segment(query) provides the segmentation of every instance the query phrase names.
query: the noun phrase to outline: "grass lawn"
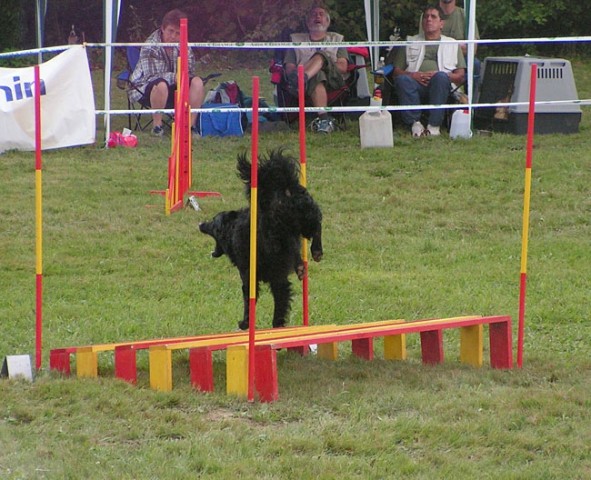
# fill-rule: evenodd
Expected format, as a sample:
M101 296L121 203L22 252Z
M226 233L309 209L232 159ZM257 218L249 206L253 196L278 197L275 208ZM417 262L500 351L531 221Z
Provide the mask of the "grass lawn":
M216 393L205 395L191 390L186 355L173 355L175 388L170 394L150 391L146 355L140 353L138 387L114 380L112 356L100 355L100 379L62 378L48 371L48 350L62 346L234 331L242 310L239 276L226 258L211 259L212 240L198 232L197 223L220 211L245 206L243 188L235 174L235 154L250 147L250 137L200 140L194 144L194 189L220 191L224 197L201 199L201 212L188 209L165 217L162 198L148 193L165 187L169 141L140 132L138 148L105 150L99 145L43 153L44 367L33 382L0 380L0 479L116 478L373 479L391 478L582 479L591 477L589 413L591 406L591 309L589 304L591 252L591 110L585 108L579 134L536 136L533 161L524 367L512 370L475 369L458 363L458 332L445 333L446 363L430 367L422 366L418 336L408 336L409 361L385 362L378 341L375 361L368 363L351 357L349 344L340 346L341 359L333 363L278 353L280 401L270 404L252 404L224 395L225 356L215 355ZM356 121L327 137L308 135L308 187L324 211L324 260L310 265L311 324L367 322L393 318L415 319L473 314L510 314L517 325L526 137L500 134L453 142L447 138L413 140L405 130L396 129L394 149L360 150ZM6 355L34 353L35 295L35 182L34 153L8 152L0 156L0 325L0 360ZM298 155L298 131L261 133L260 150L283 146ZM591 68L586 61L573 62L580 99L591 99ZM271 98L265 70L224 72L223 80L236 79L248 93L250 76L260 74L265 96ZM270 326L272 302L265 287L258 305L258 326ZM296 324L301 320L301 297L298 284L289 323ZM114 86L114 104L122 107L125 99ZM114 129L125 126L125 117L114 118Z

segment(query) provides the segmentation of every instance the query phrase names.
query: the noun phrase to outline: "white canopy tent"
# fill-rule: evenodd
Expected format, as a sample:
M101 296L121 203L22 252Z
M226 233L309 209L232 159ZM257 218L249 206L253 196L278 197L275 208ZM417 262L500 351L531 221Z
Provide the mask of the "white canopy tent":
M380 22L379 21L379 0L364 0L366 27L367 36L369 42L379 41ZM378 46L370 48L371 63L374 70L376 68L379 58L379 47Z

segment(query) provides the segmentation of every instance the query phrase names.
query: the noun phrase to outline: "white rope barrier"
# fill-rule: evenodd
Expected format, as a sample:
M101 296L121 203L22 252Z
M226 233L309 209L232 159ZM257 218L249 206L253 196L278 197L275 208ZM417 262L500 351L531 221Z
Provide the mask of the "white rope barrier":
M318 46L313 42L192 42L187 45L191 48L245 49L306 48ZM591 42L591 36L575 36L571 37L531 37L504 39L484 39L464 40L460 42L467 44L472 43L479 45L512 44L517 43L521 44L552 43L584 43ZM412 44L425 44L458 43L458 41L414 41L401 40L397 41L385 41L335 42L326 42L322 45L329 46L356 47L381 47L404 46ZM32 49L20 51L0 53L0 59L18 56L32 55L62 51L72 47L69 45L56 46ZM117 47L124 48L132 46L140 47L145 46L145 42L127 43L115 42L111 43L83 43L84 46L92 48L100 48ZM159 43L156 45L167 46L179 46L175 43Z
M362 106L326 107L305 107L305 113L330 112L344 113L351 112L358 112L362 113L371 110L385 110L390 111L413 110L436 109L467 109L469 104L448 104L436 105L423 104L415 106L409 105L391 105L378 107ZM143 114L162 113L169 114L174 113L174 109L153 110L149 109L135 110L112 110L108 112L105 110L96 110L97 115L104 115L108 113L115 115ZM499 108L525 106L529 106L529 102L500 102L496 103L480 103L471 105L474 108ZM591 99L582 100L574 99L572 100L548 101L535 101L536 106L547 105L569 105L574 104L584 106L591 106ZM237 112L248 113L252 112L252 108L239 108L241 107L219 109L221 108L209 108L191 109L191 113L218 112ZM299 112L299 107L262 107L258 109L260 113L295 113Z
M190 48L245 49L306 48L317 45L313 42L194 42L188 44ZM576 36L574 37L553 37L494 39L462 40L461 43L488 44L497 44L576 43L584 43L591 42L591 36ZM382 110L392 111L409 110L442 109L490 108L528 106L529 102L497 103L459 104L404 106L397 106L391 105L378 107ZM425 44L458 43L458 41L401 41L325 42L325 46L354 47L390 47L405 46L411 44ZM74 47L70 45L57 46L25 50L16 52L0 53L0 59L7 58L58 52ZM154 110L147 109L139 110L121 109L115 110L103 109L95 111L97 115L119 115L165 113L174 113L174 109ZM362 113L373 107L365 106L347 106L343 107L305 107L305 113L330 112L358 112ZM591 99L575 99L556 101L536 101L534 105L564 105L575 104L583 106L591 106ZM126 48L132 46L143 47L146 43L83 43L86 48ZM298 107L270 107L258 109L260 113L295 113L299 111ZM191 112L218 112L222 110L213 108L191 109ZM253 108L227 108L223 111L252 112ZM176 47L177 43L158 43L158 45Z

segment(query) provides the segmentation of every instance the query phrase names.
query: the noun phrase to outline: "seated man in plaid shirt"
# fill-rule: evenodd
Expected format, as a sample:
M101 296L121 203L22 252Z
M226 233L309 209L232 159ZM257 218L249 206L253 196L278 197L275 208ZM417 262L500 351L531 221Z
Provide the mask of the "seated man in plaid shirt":
M130 78L131 87L128 94L131 101L138 102L147 108L158 109L173 108L177 74L177 60L180 54L178 47L161 46L149 44L164 43L178 43L180 38L180 21L187 15L175 8L164 15L161 26L146 39L147 46L142 47L139 60ZM204 87L202 79L195 75L195 58L189 49L189 75L190 79L189 100L191 108L198 108L202 105L204 97ZM162 114L156 112L153 116L153 122L152 135L163 136ZM195 127L196 114L192 114L192 131L196 133Z

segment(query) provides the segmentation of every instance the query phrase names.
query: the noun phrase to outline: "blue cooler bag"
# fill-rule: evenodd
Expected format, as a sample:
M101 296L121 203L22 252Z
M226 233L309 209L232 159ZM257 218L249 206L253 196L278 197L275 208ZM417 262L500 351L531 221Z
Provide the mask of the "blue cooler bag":
M202 137L209 136L217 136L221 137L228 136L242 136L244 132L242 124L240 111L222 111L226 109L239 108L239 104L204 103L201 108L211 108L217 110L212 112L201 112L198 119L198 129Z

